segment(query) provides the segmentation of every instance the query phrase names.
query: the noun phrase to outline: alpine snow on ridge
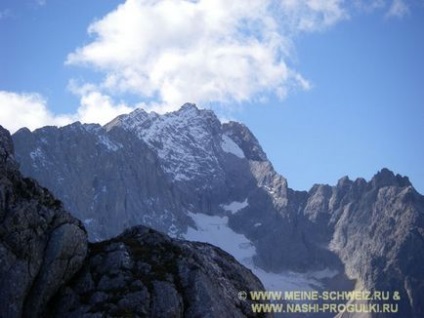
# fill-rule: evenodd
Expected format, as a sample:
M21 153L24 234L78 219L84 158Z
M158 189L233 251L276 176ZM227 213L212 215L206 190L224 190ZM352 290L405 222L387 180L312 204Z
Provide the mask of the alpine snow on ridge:
M384 168L370 180L341 178L336 186L314 185L309 192L289 189L286 179L276 172L256 139L246 126L237 122L221 123L212 111L198 109L194 104L185 104L177 111L163 115L148 113L141 109L118 117L105 126L76 123L61 128L45 127L32 132L24 128L13 134L17 158L25 175L33 177L53 192L75 216L83 221L93 241L114 236L130 226L142 224L176 237L212 243L231 253L241 262L252 269L270 290L357 290L399 292L398 313L368 313L373 317L421 317L424 313L424 238L424 197L415 190L407 178L397 175Z

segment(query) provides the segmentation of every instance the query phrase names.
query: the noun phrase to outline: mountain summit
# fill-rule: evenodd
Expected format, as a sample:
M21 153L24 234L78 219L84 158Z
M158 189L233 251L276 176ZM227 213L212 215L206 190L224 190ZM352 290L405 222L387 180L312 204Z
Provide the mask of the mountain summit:
M220 246L254 271L269 289L295 289L284 274L290 271L308 276L304 288L323 289L327 288L387 291L400 293L398 317L421 317L424 311L420 299L424 299L424 275L421 269L424 265L424 199L412 186L407 178L396 175L388 169L382 169L368 183L365 179L350 180L346 177L340 179L336 186L315 185L308 192L289 189L285 178L277 174L257 140L247 127L237 122L221 123L212 111L199 109L194 104L185 104L180 110L163 115L138 110L118 117L105 126L76 123L62 128L45 127L32 132L24 128L14 134L16 157L24 174L31 176L50 189L64 202L65 207L84 222L91 240L110 238L131 225L143 224L176 237L204 241Z

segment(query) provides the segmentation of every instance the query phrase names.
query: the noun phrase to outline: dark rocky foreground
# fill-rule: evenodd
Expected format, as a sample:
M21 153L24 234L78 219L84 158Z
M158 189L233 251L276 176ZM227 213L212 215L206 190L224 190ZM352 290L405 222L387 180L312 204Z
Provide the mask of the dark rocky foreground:
M9 133L0 126L0 316L5 317L36 317L41 316L49 301L57 292L82 266L87 253L87 234L81 223L64 210L60 201L56 200L49 192L30 179L22 178L13 159L13 146Z
M143 226L139 226L130 229L114 239L90 245L90 253L81 271L61 290L53 301L49 313L53 316L60 317L64 316L79 317L91 312L95 317L103 317L102 314L120 317L132 317L136 315L142 317L253 317L249 303L239 301L237 297L238 291L263 289L259 281L247 269L240 265L228 254L211 245L182 241L176 241L158 232Z
M11 317L253 317L249 301L242 301L237 298L237 293L242 290L262 290L263 286L251 272L239 264L233 257L219 249L207 244L193 243L171 239L165 235L142 226L134 227L115 238L94 244L87 243L87 234L81 222L65 211L61 202L55 199L48 190L39 186L34 180L22 177L15 162L10 134L0 126L0 317Z

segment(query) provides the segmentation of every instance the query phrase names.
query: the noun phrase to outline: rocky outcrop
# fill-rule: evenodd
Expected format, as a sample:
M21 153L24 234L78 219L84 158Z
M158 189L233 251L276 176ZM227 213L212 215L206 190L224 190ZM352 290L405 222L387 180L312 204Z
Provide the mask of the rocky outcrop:
M396 302L399 306L399 314L403 317L422 317L424 313L424 305L421 300L424 299L424 273L422 269L424 264L424 197L417 193L407 178L396 175L384 168L368 183L361 179L351 181L345 178L339 182L328 202L330 215L330 227L334 228L334 233L329 247L338 254L345 265L349 276L358 279L366 290L388 291L392 294L398 292L400 299ZM386 316L377 314L373 317L384 317ZM353 200L352 196L357 198Z
M307 193L299 194L304 199L299 202L299 210L295 236L288 238L288 242L297 241L299 236L309 249L303 257L310 262L310 266L317 267L321 266L336 268L344 271L349 278L356 280L357 289L369 291L382 291L398 295L397 300L389 302L397 306L398 313L372 313L367 317L421 317L424 313L424 306L421 301L424 297L424 274L422 270L424 263L424 197L415 190L407 178L395 174L387 169L382 169L368 182L361 178L351 182L348 177L341 178L336 186L316 185ZM376 299L370 303L382 303Z
M45 189L40 187L34 180L22 178L13 159L13 145L9 133L0 126L0 277L0 312L3 317L38 317L45 309L49 301L62 285L68 282L71 277L82 267L87 251L87 237L86 232L81 223L64 210L61 203L57 200Z
M252 311L250 302L238 299L237 295L240 291L263 290L262 284L250 271L237 263L233 257L219 249L207 244L174 240L156 231L141 226L129 229L114 239L90 245L90 254L83 268L70 284L63 288L55 298L51 305L49 314L58 317L99 317L103 315L110 317L257 317Z
M91 244L87 242L87 235L82 223L64 210L61 202L57 200L46 190L30 179L22 177L14 160L13 145L9 133L0 126L0 317L180 317L259 317L252 312L251 301L237 298L240 291L263 290L263 285L251 272L237 262L232 256L211 245L177 240L143 226L133 227L117 237L106 241Z

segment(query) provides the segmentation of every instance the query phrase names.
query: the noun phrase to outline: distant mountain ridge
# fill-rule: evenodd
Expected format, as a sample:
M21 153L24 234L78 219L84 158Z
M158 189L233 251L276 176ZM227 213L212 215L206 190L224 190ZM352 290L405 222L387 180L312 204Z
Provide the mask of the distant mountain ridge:
M127 115L121 115L104 126L75 123L62 128L45 127L32 132L23 128L13 135L16 149L16 157L24 174L31 176L50 189L64 202L65 207L84 222L92 239L112 237L131 225L143 224L177 237L203 237L212 244L220 241L207 235L221 235L224 230L235 240L240 239L240 256L245 264L275 273L288 269L300 272L330 269L357 281L357 289L400 291L401 317L421 317L424 311L424 274L421 269L424 265L424 197L413 188L408 179L383 168L368 182L363 179L352 181L346 177L339 180L337 186L315 185L309 192L288 189L286 178L276 173L256 138L245 125L234 122L222 124L212 111L198 109L194 104L185 104L180 110L163 115L137 110ZM339 280L348 282L347 277L338 277L333 283ZM374 313L373 317L385 317Z

